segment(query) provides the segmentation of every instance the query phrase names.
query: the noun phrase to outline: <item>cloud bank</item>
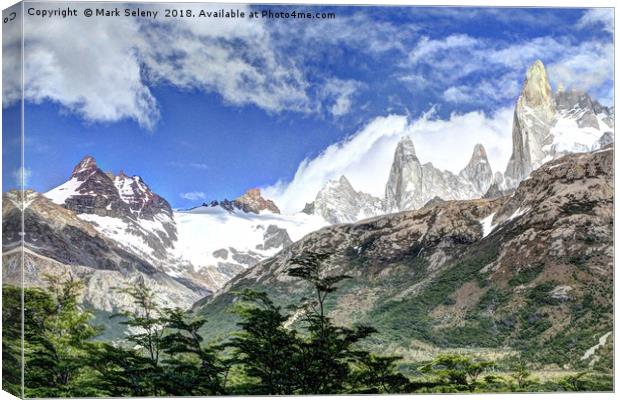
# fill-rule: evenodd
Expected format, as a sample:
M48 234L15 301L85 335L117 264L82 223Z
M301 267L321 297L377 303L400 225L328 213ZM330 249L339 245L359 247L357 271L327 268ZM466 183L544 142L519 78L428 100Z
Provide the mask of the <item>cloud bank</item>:
M58 23L53 19L27 16L25 20L25 98L35 103L51 101L91 122L114 122L126 119L133 120L146 129L152 129L160 118L160 110L151 88L158 85L169 85L182 90L194 90L219 94L224 103L235 106L253 105L270 113L293 111L304 113L319 112L323 97L333 101L330 111L334 116L348 112L356 86L353 81L341 80L328 75L317 78L315 85L326 85L327 94L321 98L310 96L310 84L294 58L279 53L264 22L260 20L238 19L233 22L227 19L160 19L153 21L129 18L88 18L81 16L86 5L76 4L79 16ZM13 104L20 99L20 70L5 68L4 105ZM19 59L20 35L6 35L2 47ZM186 6L198 10L215 11L221 6ZM248 12L248 6L237 5L238 9ZM145 5L141 9L155 9L159 6Z
M442 35L429 34L431 27L458 26L460 22L490 17L514 27L515 31L542 22L561 26L565 22L551 13L493 9L422 9L423 15L409 15L403 9L403 21L378 18L366 9L350 9L334 20L311 23L267 23L259 19L208 19L197 18L148 20L127 18L87 18L80 16L58 22L49 18L25 17L25 53L26 99L35 102L52 101L89 122L112 122L129 119L151 130L162 116L152 88L159 85L218 94L224 103L234 106L253 105L269 113L288 111L337 119L362 108L382 80L401 81L411 89L412 102L421 90L438 95L439 99L455 107L464 105L487 106L487 110L505 106L518 94L519 82L526 67L537 58L542 58L552 73L552 82L587 90L609 106L613 101L613 43L613 9L586 10L570 32L532 38L515 36L514 40L455 32ZM5 67L4 105L12 104L20 98L19 69ZM373 83L353 79L355 68L372 69L376 65L389 66L382 78ZM20 36L8 32L3 41L5 56L18 55ZM324 65L346 65L348 52L355 52L363 62L344 68L325 68ZM574 35L585 31L590 39L578 40ZM160 6L143 4L140 8L164 10ZM75 4L79 15L86 5ZM207 11L222 8L213 4ZM249 7L238 5L246 14ZM324 58L328 64L315 65ZM197 6L186 5L197 13ZM390 109L386 106L378 115Z
M394 115L376 118L359 131L344 141L330 146L314 159L306 159L299 166L291 182L281 182L263 189L266 197L272 199L287 213L294 213L300 211L306 202L312 202L316 194L328 180L336 179L343 174L348 178L356 190L360 190L378 197L383 197L397 143L406 135L413 140L418 157L422 163L432 162L436 167L458 173L469 162L475 143L482 143L486 148L491 166L494 171L504 171L511 152L511 144L512 108L502 108L492 115L486 115L481 112L472 112L464 114L454 114L444 120L436 118L432 111L413 121L409 120L406 116Z

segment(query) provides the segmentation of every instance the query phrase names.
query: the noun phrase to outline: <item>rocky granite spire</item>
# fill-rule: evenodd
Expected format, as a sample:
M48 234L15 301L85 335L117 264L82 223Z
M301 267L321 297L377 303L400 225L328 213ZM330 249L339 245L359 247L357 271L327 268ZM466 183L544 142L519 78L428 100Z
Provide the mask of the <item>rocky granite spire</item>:
M419 160L416 155L414 144L409 137L404 137L397 145L388 181L385 192L385 203L386 211L392 212L413 208L418 204L414 199L422 190L422 167Z
M536 61L528 70L521 94L515 108L512 136L513 142L513 151L505 173L505 185L507 189L514 188L534 170L546 162L570 153L592 151L613 140L614 122L614 114L613 107L606 107L594 100L586 93L578 90L559 87L555 95L552 94L547 74L541 61Z
M513 152L506 170L505 176L506 182L509 186L514 187L532 171L544 162L546 155L544 148L552 143L553 138L550 134L550 130L555 122L556 110L556 105L546 71L542 61L538 60L528 69L521 94L517 102L514 113L512 134L513 144Z
M486 150L482 144L476 144L474 148L472 156L467 166L458 174L463 178L471 182L477 192L485 193L489 188L493 180L493 173L488 160Z

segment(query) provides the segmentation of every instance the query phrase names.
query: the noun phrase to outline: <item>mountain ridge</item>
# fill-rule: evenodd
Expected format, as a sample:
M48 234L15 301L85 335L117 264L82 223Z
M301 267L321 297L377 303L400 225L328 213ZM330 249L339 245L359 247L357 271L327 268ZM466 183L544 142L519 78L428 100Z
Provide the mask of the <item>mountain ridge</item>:
M290 304L307 295L305 286L287 275L288 261L307 252L331 253L334 261L324 266L326 275L350 275L328 308L329 316L339 324L372 323L382 334L374 345L406 355L421 346L434 346L443 351L452 347L469 347L523 351L526 355L560 367L598 363L597 359L582 359L583 353L612 328L611 276L613 272L613 147L592 152L572 154L545 163L520 184L512 195L491 199L445 201L422 209L374 217L357 223L331 225L308 235L271 259L265 260L237 276L212 296L194 304L195 312L209 321L202 332L209 338L225 337L236 321L224 310L235 301L235 293L247 289L266 291L278 305ZM575 352L555 351L570 337L575 337ZM584 302L595 302L598 311L596 316L581 312Z

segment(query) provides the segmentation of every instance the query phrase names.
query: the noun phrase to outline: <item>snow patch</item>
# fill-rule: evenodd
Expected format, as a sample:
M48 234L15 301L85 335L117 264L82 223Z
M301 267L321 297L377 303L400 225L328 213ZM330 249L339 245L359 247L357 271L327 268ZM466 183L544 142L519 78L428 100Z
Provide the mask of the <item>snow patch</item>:
M478 221L481 225L483 230L483 234L482 238L483 238L489 235L493 230L493 229L497 226L492 224L493 217L494 217L496 213L494 211L493 213L482 219Z
M581 358L581 360L585 360L593 356L598 349L606 344L608 338L611 334L612 332L610 331L600 337L598 343L595 345L586 350L586 351Z
M73 176L70 180L59 186L45 193L44 195L56 204L60 205L64 204L66 200L72 196L79 194L78 189L84 183Z
M553 143L549 146L545 146L542 150L550 150L556 154L569 153L586 152L596 150L599 146L599 140L601 136L601 132L609 131L613 132L613 128L606 124L601 117L597 116L598 123L600 130L593 127L579 127L577 121L581 115L572 115L570 113L562 113L557 120L556 124L551 128L550 133L553 137Z
M529 210L528 208L522 209L519 207L514 213L507 218L506 219L504 222L507 222L512 220L524 214Z
M214 266L223 261L212 255L215 250L233 248L240 252L253 252L264 258L276 254L281 248L274 248L266 250L258 250L256 246L264 243L264 231L270 224L286 230L291 240L297 241L307 234L328 225L324 219L318 216L301 213L290 215L267 213L254 214L240 211L230 212L220 207L208 207L204 206L187 211L178 211L173 214L177 225L178 237L175 248L176 255L189 261L199 270L207 266Z

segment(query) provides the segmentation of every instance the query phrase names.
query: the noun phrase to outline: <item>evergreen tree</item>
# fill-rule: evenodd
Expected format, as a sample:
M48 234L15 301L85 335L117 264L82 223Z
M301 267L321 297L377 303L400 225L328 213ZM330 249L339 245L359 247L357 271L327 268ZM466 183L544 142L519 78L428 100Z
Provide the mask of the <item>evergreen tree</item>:
M409 387L410 381L402 374L396 371L396 362L402 358L400 357L379 356L371 354L366 354L359 358L353 373L353 377L354 387L357 387L356 392L361 393L382 393L386 394L393 393L406 393Z
M92 373L86 360L93 346L92 340L101 330L91 324L92 314L81 309L77 303L78 296L83 284L69 273L68 277L45 275L44 278L48 284L48 289L25 289L24 294L25 305L24 312L25 396L30 397L63 397L100 395L97 391L84 382L90 382Z
M177 308L175 309L166 309L162 318L165 328L165 333L161 340L161 348L166 357L162 362L164 369L162 384L166 394L183 396L200 395L219 395L224 394L224 377L227 369L219 360L214 349L202 345L203 339L198 330L207 322L201 318L193 318L187 312Z
M18 287L7 285L3 285L2 290L2 389L18 397L22 397L21 370L22 372L22 356L21 352L22 344L22 290Z
M136 397L151 396L159 392L156 386L159 383L154 380L153 367L151 361L138 350L134 349L129 349L107 343L100 343L91 353L90 358L93 368L97 373L96 378L93 385L107 396L118 397Z
M133 343L144 351L153 366L158 367L162 348L162 339L164 332L163 328L164 322L162 316L162 311L155 299L155 294L151 289L147 287L144 281L140 280L135 286L128 286L118 291L130 295L136 308L132 311L126 311L116 315L126 318L120 323L130 327L132 333L127 336L127 340Z
M133 286L127 286L118 290L118 292L129 295L133 300L134 308L130 311L126 311L114 315L110 318L123 318L119 324L129 326L129 331L124 340L131 348L120 348L116 346L104 346L97 356L102 366L99 370L102 375L101 379L108 388L113 391L128 392L135 396L162 396L166 394L162 382L163 371L161 363L164 329L163 309L156 303L154 291L148 287L144 280L140 280ZM120 359L114 352L116 351L128 358ZM112 387L110 383L116 383L118 387ZM125 385L121 385L124 381Z
M237 294L242 302L235 307L235 312L243 319L238 324L242 330L238 333L227 343L233 350L234 362L242 366L243 372L256 383L249 382L243 387L239 388L243 393L254 394L286 395L295 393L298 387L296 374L300 372L294 365L299 342L295 331L290 331L283 326L289 317L282 314L280 307L275 306L265 293L246 290Z
M466 356L457 354L441 354L430 362L422 366L420 370L427 373L431 373L439 378L439 382L447 387L448 391L454 390L458 391L465 390L473 391L476 386L478 377L495 363L488 361L475 361Z
M331 254L326 253L308 252L290 261L291 266L288 270L288 275L302 279L310 284L314 297L306 300L301 309L309 337L302 343L297 354L296 364L300 381L300 392L306 394L332 394L346 392L351 386L351 364L368 354L354 348L359 341L376 332L374 328L367 326L360 326L353 329L334 326L327 315L326 301L330 294L336 291L340 282L351 277L344 275L327 275L322 272L330 268Z

